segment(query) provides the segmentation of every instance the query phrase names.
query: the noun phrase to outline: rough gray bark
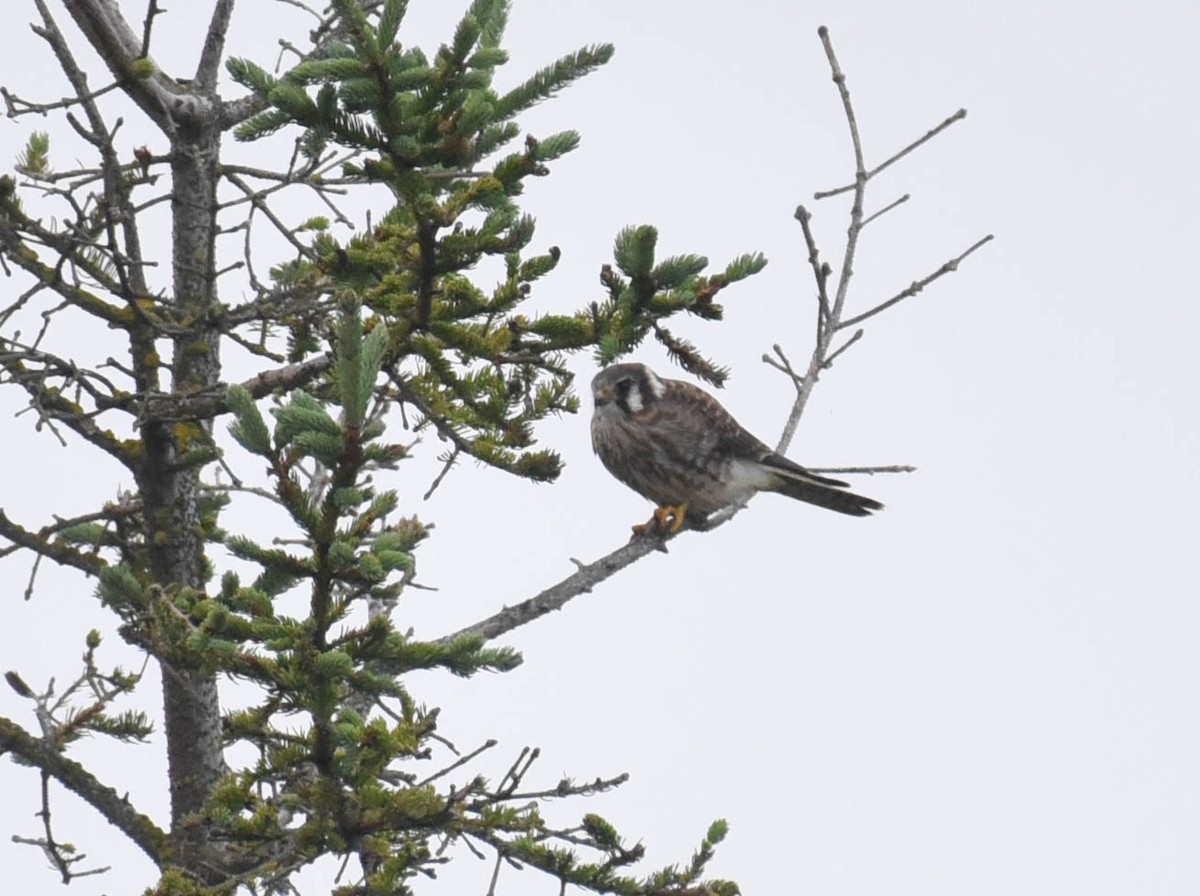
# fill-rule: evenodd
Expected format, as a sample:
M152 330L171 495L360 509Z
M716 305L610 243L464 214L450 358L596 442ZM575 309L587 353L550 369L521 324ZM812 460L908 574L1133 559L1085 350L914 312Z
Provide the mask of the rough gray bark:
M216 300L214 250L216 223L216 183L220 132L213 113L178 121L172 141L172 253L175 311L183 319L196 322L174 340L171 391L175 394L200 392L220 382L219 333L199 323L209 318ZM201 589L204 555L198 510L199 466L180 468L177 430L166 424L152 420L143 429L147 460L139 482L145 504L152 567L160 582ZM180 832L182 820L202 807L224 772L220 741L220 708L214 675L163 664L164 709L170 773L173 831Z

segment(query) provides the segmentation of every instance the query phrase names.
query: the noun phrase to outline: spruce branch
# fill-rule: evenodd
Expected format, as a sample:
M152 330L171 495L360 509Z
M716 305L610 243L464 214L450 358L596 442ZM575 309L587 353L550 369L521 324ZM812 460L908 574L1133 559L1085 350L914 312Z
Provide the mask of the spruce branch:
M435 643L444 644L464 636L477 636L489 641L561 608L577 596L591 592L597 585L656 550L662 550L666 541L675 536L668 535L660 540L654 537L635 538L616 550L589 564L576 563L576 572L536 595L510 607L506 607L486 618L446 636L439 638Z
M140 416L166 423L201 419L210 420L230 412L227 397L227 386L219 384L210 389L191 395L156 393L138 397L143 409ZM296 363L263 371L236 385L257 399L276 394L283 394L309 386L328 372L333 364L332 354L321 354Z
M103 818L123 833L156 863L162 863L167 843L167 835L148 817L137 811L126 797L119 795L116 790L104 784L79 763L63 755L59 749L32 735L7 718L0 717L0 753L11 752L25 762L41 770L51 778L80 797L100 813Z
M97 575L106 565L104 560L92 554L83 552L48 535L42 535L10 520L6 513L0 508L0 536L8 540L15 547L25 548L58 564L79 570L91 575ZM10 550L5 548L6 553Z
M138 711L113 713L110 708L120 698L132 692L140 682L145 669L145 662L140 672L131 674L118 667L105 674L97 665L96 654L102 640L99 631L93 630L87 634L83 670L61 695L56 695L53 678L43 693L34 693L15 671L6 673L6 678L19 694L34 703L34 710L45 742L62 749L86 734L106 735L125 742L145 742L153 730L144 713Z

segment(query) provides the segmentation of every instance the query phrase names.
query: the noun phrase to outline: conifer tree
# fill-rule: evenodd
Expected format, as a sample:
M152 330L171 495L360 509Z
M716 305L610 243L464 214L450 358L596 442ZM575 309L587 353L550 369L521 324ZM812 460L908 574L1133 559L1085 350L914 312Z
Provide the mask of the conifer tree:
M735 884L705 876L725 823L708 826L691 860L650 873L634 867L644 852L594 813L563 830L545 820L543 803L607 790L622 780L565 781L531 799L526 778L536 754L523 753L499 782L471 774L469 758L440 762L439 715L408 689L412 671L437 669L459 676L512 669L521 657L492 639L548 610L598 579L596 567L518 608L436 641L417 641L394 611L429 530L375 474L395 467L410 450L387 436L399 417L446 440L448 468L461 455L527 480L552 481L563 467L558 453L535 443L538 421L579 408L566 359L582 351L606 365L652 336L689 373L718 384L725 370L668 327L673 316L720 320L718 293L766 264L753 252L713 270L700 254L659 258L655 227L631 226L617 234L598 300L568 313L549 313L536 302L539 284L559 263L560 249L541 243L519 201L529 179L552 175L554 162L579 144L574 131L524 136L520 115L610 60L610 45L581 47L501 93L494 88L509 10L508 0L473 0L445 44L429 53L403 40L406 0L335 0L297 60L283 71L223 54L234 0L216 0L196 71L185 80L153 53L154 0L137 29L125 3L63 0L63 7L109 72L86 72L48 0L36 0L36 27L74 91L64 102L39 105L8 84L3 92L11 114L62 112L95 153L82 167L65 168L46 133L33 132L13 174L0 178L0 258L13 283L0 305L0 384L22 390L39 423L115 460L136 485L89 514L46 522L0 518L6 547L85 574L119 622L119 634L161 668L172 818L162 826L69 755L84 734L144 741L153 723L123 702L140 684L140 674L106 667L101 634L85 633L83 669L62 696L9 670L9 687L31 702L42 731L0 718L0 750L77 795L149 856L161 873L149 892L166 896L286 891L295 872L328 855L353 861L361 873L337 894L402 894L438 864L437 842L459 842L596 893L735 893ZM328 215L289 222L277 199L288 190L315 194L336 218L347 191L387 197L349 240L336 238ZM123 357L103 370L58 352L54 317L67 311L87 325L120 335ZM266 544L243 533L231 508L265 464L268 483L253 490L277 504L293 528L282 544ZM160 133L165 149L143 147L127 157L100 99L119 90ZM291 159L274 171L227 162L230 141L258 141L280 132L297 138ZM146 211L169 202L172 236L161 283L143 246ZM810 238L823 309L820 364L836 357L843 295L831 300ZM48 826L39 844L66 882L88 870ZM257 227L270 228L290 249L267 265L251 250ZM232 383L222 355L235 346L260 364L253 377ZM255 689L250 706L223 712L218 687L230 680ZM231 768L226 757L234 745L251 745L257 760ZM31 339L21 323L45 308L50 326ZM635 542L604 575L655 548ZM229 264L228 234L245 235L245 256ZM486 287L474 268L489 261L503 275ZM242 90L228 98L217 89L224 69ZM786 366L800 388L811 389L822 366L803 379ZM304 614L289 616L281 607L299 596ZM243 574L220 564L230 554Z
M429 532L372 474L395 466L407 449L384 438L398 411L447 439L451 450L528 480L553 481L563 465L556 451L535 446L536 423L579 406L564 359L581 350L611 361L653 333L692 371L715 380L721 371L663 326L676 313L719 319L715 294L765 263L749 254L712 275L699 255L656 260L654 227L631 227L620 233L601 299L568 315L532 311L535 288L559 261L559 249L537 245L533 219L519 207L523 187L580 142L572 130L522 139L519 115L609 60L610 45L584 46L501 93L493 88L509 9L506 0L474 0L445 44L430 54L400 40L406 3L337 1L301 60L277 76L251 60L221 58L233 2L217 2L196 76L184 82L152 56L153 2L140 37L116 4L70 0L65 7L122 90L160 130L168 150L124 156L63 30L46 3L37 26L76 92L65 107L97 155L92 168L61 170L46 133L33 132L15 173L0 180L0 239L7 268L25 271L35 285L5 302L4 383L23 389L45 425L70 432L122 464L138 487L83 518L30 526L1 516L0 531L11 543L96 578L98 598L120 618L120 634L162 666L172 817L164 830L67 756L70 743L88 732L136 742L150 734L149 719L117 708L140 678L123 670L102 671L100 635L89 633L82 676L97 699L54 703L11 671L9 684L47 710L48 738L37 739L12 721L0 721L0 746L81 796L160 867L159 894L278 890L295 870L325 855L354 856L364 873L346 892L401 893L434 863L434 839L462 839L596 892L668 892L697 887L723 825L712 825L692 863L645 876L627 870L639 856L604 819L589 814L569 833L551 829L523 791L528 755L499 783L476 778L438 788L418 766L434 753L438 716L407 691L406 673L433 668L464 676L516 666L520 657L474 633L426 644L403 634L391 612L414 567L414 551ZM124 338L128 357L111 376L54 353L53 337L23 342L13 326L25 310L49 297ZM227 524L231 491L213 475L223 467L238 477L266 461L273 498L295 526L295 550L260 544ZM376 220L346 241L335 239L327 217L284 223L273 194L291 185L322 194L385 187L391 199ZM250 298L231 302L218 244L221 232L249 227L256 213L286 239L293 250L261 280L248 254ZM227 140L256 141L283 128L299 136L290 166L276 171L248 170L223 161ZM139 229L142 209L170 200L173 233L169 284L152 283ZM248 349L263 365L251 380L230 386L222 369L223 342ZM222 715L217 684L226 677L255 684L261 698L251 707ZM215 545L259 569L250 581L213 566ZM42 844L66 879L80 872L68 850L48 837ZM470 272L489 257L502 265L499 284L485 289ZM254 745L259 760L230 769L224 751L238 743ZM306 594L308 614L294 619L278 611L281 596ZM559 785L555 799L604 790L615 781ZM216 90L222 63L245 92L230 100ZM242 450L222 451L221 418ZM5 96L18 112L34 109L12 89ZM222 201L229 186L243 192L244 203ZM710 892L732 892L729 883L709 882Z

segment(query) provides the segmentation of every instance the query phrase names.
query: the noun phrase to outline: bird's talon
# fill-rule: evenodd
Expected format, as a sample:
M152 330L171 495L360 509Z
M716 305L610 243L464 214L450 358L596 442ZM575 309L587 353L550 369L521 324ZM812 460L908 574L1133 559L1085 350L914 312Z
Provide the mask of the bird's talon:
M657 507L648 522L631 526L634 536L677 534L683 527L686 517L687 503L677 505L666 505Z
M659 507L656 511L656 516L663 528L673 534L677 534L684 526L688 504L682 503L674 506Z

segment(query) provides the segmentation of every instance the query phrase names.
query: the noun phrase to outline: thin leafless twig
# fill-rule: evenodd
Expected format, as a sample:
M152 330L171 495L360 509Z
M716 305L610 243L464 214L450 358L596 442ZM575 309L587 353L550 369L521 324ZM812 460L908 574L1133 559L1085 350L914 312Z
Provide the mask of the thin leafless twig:
M496 859L486 896L495 896L497 883L503 860L502 855L497 851Z
M863 219L862 226L864 227L888 212L905 203L912 197L906 193L894 201Z
M915 295L923 290L926 286L946 274L956 271L959 263L971 254L993 239L995 235L987 235L979 240L958 256L946 262L934 272L918 281L913 282L910 286L896 295L867 311L841 322L838 327L842 328L849 327L866 320L893 306L904 299Z
M966 108L959 110L918 139L914 141L879 165L865 173L866 179L871 179L958 121L965 119L967 112ZM818 200L832 197L849 191L855 188L855 184L849 184L827 191L821 191L814 194L814 198Z
M16 118L23 115L32 114L44 115L53 110L70 108L81 104L87 101L96 99L119 88L119 82L114 82L105 86L89 92L82 97L78 96L64 97L56 101L44 103L37 103L23 99L10 92L7 88L0 87L0 94L5 102L8 118Z
M813 271L818 290L818 302L819 310L818 331L823 328L829 316L830 310L827 289L828 278L831 272L829 266L821 261L815 238L810 228L811 214L802 206L798 206L794 216L801 225L808 253L808 259Z
M849 466L827 467L807 467L812 472L822 474L860 474L865 475L905 473L915 472L918 467L911 465L880 465L876 466Z
M489 739L479 747L467 754L460 757L448 766L438 771L419 782L416 786L423 787L461 767L467 764L486 751L495 747L499 742L494 739Z
M822 365L823 369L827 369L831 367L835 359L837 358L862 338L864 331L860 328L841 346L826 357Z
M778 344L772 347L781 360L777 361L769 355L764 353L761 358L763 362L773 367L786 375L792 380L793 384L798 390L802 387L803 381L803 376L799 373L795 371L790 362Z
M429 500L453 467L461 453L460 449L456 445L449 453L445 461L442 469L433 481L429 488L423 496L423 500Z

